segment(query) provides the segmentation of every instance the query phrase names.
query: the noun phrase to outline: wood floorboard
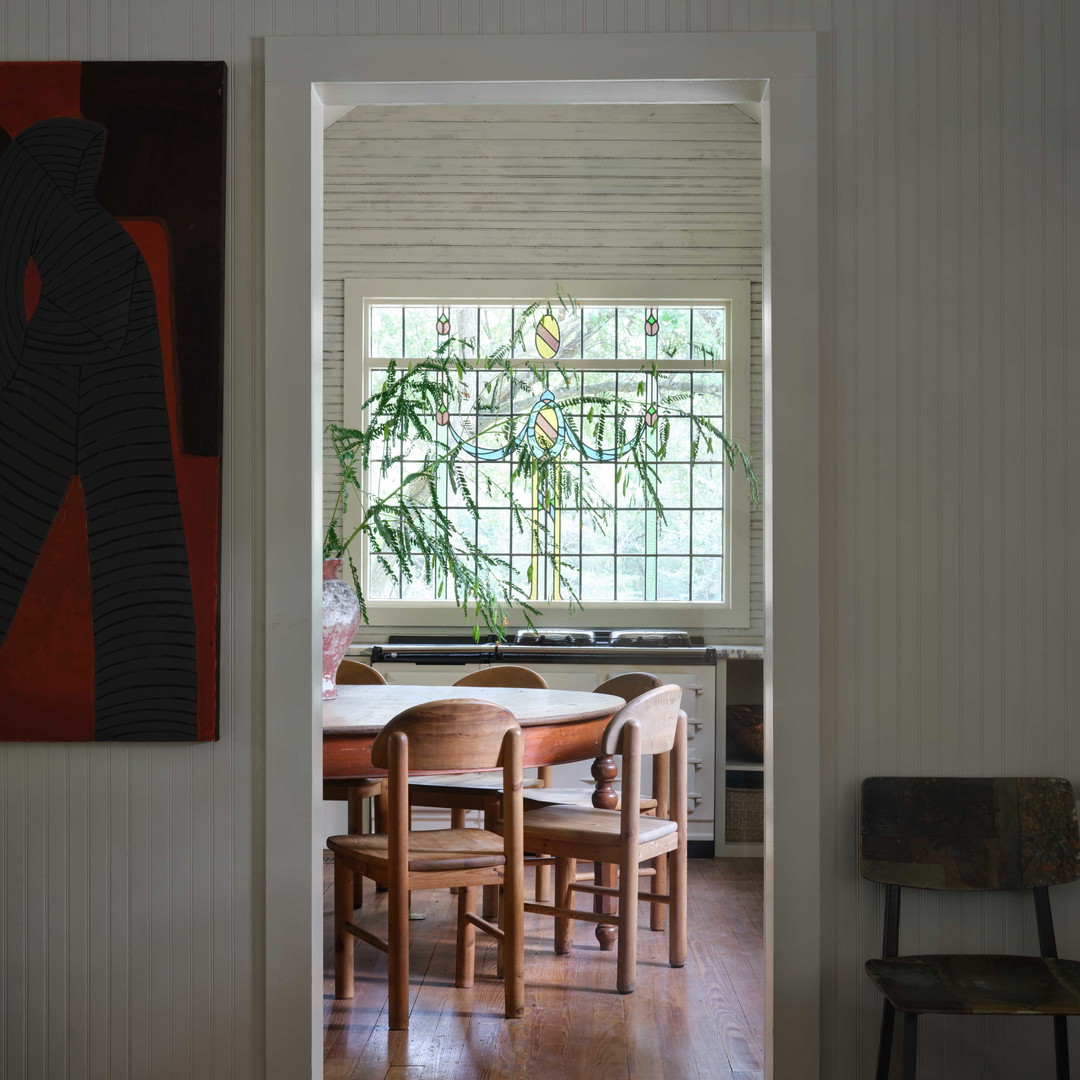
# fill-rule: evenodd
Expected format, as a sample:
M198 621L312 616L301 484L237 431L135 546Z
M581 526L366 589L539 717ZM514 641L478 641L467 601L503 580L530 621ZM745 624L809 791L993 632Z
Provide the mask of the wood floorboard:
M563 958L552 953L553 920L541 915L526 916L526 1015L514 1023L504 1020L502 983L495 976L495 943L478 931L475 987L466 990L453 987L455 898L446 891L415 893L414 906L428 917L410 924L410 1031L388 1032L386 956L368 946L358 947L356 997L339 1003L333 997L332 863L324 862L324 1047L326 1080L692 1080L761 1080L763 1073L763 897L760 859L691 860L689 874L689 948L686 968L673 970L667 963L667 934L648 930L648 906L639 907L639 950L637 990L624 996L615 991L616 954L600 952L591 923L574 923L574 948ZM386 901L368 882L357 922L379 934L385 933Z

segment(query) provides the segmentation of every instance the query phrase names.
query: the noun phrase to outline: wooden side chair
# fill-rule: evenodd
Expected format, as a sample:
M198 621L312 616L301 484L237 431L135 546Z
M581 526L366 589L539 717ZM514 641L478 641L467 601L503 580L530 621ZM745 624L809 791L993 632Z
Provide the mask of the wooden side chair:
M507 1019L524 1015L524 946L522 832L522 735L513 714L493 704L469 699L454 699L421 704L396 715L377 736L371 753L374 766L388 770L388 833L328 838L334 860L335 996L350 999L354 993L354 937L389 954L389 1028L405 1031L409 1023L409 891L459 886L455 985L466 988L473 984L476 927L498 939ZM504 800L502 834L480 829L409 831L409 770L498 770L508 796ZM389 936L384 940L352 922L353 877L358 873L388 886ZM499 928L474 914L477 886L503 886L503 901Z
M623 994L635 990L638 900L670 906L669 961L672 967L683 967L686 955L687 809L687 716L681 709L682 688L674 684L660 686L632 699L608 724L602 740L602 754L622 756L623 791L620 811L558 804L525 813L524 849L556 856L555 904L526 903L525 910L555 917L555 953L566 954L571 948L571 918L617 927L617 989ZM672 817L643 816L640 811L641 755L668 755ZM668 892L640 891L639 876L653 873L640 867L663 853L670 856ZM576 881L577 860L618 865L618 885L587 884ZM573 893L582 891L601 898L618 897L618 912L579 911L573 907Z
M348 805L347 831L351 834L363 833L363 803L365 799L373 799L372 831L385 831L386 797L386 783L381 777L362 780L323 780L323 799L329 801L346 801ZM377 669L367 664L349 659L343 659L340 663L335 676L336 683L340 685L386 685L386 680ZM363 900L363 879L358 876L355 880L355 907L361 907Z
M1080 962L1058 959L1047 887L1080 879L1080 839L1073 790L1067 780L1051 778L933 778L873 777L862 783L860 867L863 878L887 885L882 958L866 961L867 973L885 997L875 1080L888 1080L896 1012L902 1013L901 1072L902 1080L916 1080L918 1017L922 1014L1047 1016L1053 1019L1057 1080L1069 1080L1067 1016L1080 1014ZM901 887L958 891L1033 890L1040 956L992 955L898 955Z
M349 659L343 659L338 667L335 678L336 683L340 685L386 685L386 679L377 669L365 663Z

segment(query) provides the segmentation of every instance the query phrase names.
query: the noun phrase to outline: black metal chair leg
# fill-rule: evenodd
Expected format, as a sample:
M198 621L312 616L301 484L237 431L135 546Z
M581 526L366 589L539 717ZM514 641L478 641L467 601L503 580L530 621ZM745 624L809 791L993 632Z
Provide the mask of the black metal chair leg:
M1054 1037L1056 1068L1056 1074L1057 1080L1070 1080L1070 1071L1068 1037L1068 1018L1064 1016L1055 1016L1053 1020L1054 1026Z
M918 1013L905 1013L902 1022L901 1071L901 1080L916 1080L917 1043L918 1029Z
M875 1080L888 1080L890 1071L893 1038L895 1019L895 1009L889 1001L884 1001L880 1027L879 1044Z

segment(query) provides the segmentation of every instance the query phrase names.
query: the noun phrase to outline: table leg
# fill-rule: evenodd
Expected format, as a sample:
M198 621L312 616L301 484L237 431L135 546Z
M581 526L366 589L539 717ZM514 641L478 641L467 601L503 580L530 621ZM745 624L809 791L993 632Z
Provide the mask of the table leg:
M615 760L611 755L603 755L596 758L591 768L591 773L597 786L592 796L593 807L614 810L618 805L618 793L611 783L617 776L618 770ZM617 932L617 927L597 924L595 933L602 951L610 951L614 948ZM616 869L614 864L598 864L594 865L594 880L597 885L614 886ZM617 901L612 897L597 895L594 899L594 912L612 914L615 910Z

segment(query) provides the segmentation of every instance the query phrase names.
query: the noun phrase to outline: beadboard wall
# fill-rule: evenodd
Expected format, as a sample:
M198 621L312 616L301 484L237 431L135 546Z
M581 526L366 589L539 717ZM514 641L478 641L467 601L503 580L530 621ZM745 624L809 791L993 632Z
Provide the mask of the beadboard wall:
M1080 674L1069 649L1080 633L1080 532L1080 383L1066 365L1080 334L1077 293L1080 4L1067 0L277 0L7 0L0 15L0 58L223 59L230 61L228 361L222 742L205 748L10 746L0 747L0 1076L5 1080L257 1078L262 1069L259 864L260 730L251 666L259 494L252 449L258 446L261 110L254 86L262 36L294 34L483 34L810 30L821 32L822 365L823 633L837 659L823 671L823 1079L853 1080L871 1073L879 1007L861 965L878 948L880 896L855 873L857 782L872 773L1062 774L1080 782L1080 739L1075 733ZM980 1019L924 1024L922 1080L1002 1080L1051 1075L1045 1025ZM906 907L904 949L1035 949L1033 922L1018 899L925 895ZM1080 893L1064 888L1055 897L1063 954L1080 957Z
M341 422L343 406L344 278L539 280L553 284L577 277L609 281L742 278L751 280L751 429L737 436L759 449L762 444L761 381L761 143L759 122L733 105L361 107L332 123L325 132L324 211L324 419ZM761 644L765 633L761 513L751 514L750 627L711 631L709 640ZM330 514L339 476L333 452L327 452L323 509ZM386 630L363 628L360 639L384 640Z

